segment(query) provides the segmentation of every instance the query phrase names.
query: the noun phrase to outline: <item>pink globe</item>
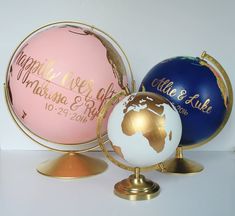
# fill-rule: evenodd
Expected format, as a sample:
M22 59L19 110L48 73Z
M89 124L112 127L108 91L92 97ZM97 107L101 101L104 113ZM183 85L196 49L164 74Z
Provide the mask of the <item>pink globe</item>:
M63 144L78 144L88 142L96 138L96 122L97 116L103 104L116 93L128 85L125 66L120 55L111 43L104 37L90 29L73 24L61 24L42 29L30 36L26 38L16 51L11 60L7 76L7 87L9 94L11 108L18 119L26 128L34 134L48 141ZM105 124L103 130L105 134L108 115L106 115Z

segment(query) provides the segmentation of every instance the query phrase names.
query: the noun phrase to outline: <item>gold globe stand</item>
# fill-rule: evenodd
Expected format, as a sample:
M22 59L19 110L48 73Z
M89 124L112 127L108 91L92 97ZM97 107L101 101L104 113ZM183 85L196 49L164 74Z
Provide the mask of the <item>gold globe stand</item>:
M37 171L41 174L45 175L46 176L60 178L78 178L90 176L102 173L103 172L108 168L107 163L101 160L87 156L85 155L72 152L73 153L67 153L62 156L58 158L53 160L49 160L42 163L37 167Z
M136 201L137 200L148 200L153 198L157 196L160 192L160 186L156 183L150 180L146 179L144 175L140 175L140 168L135 168L134 174L130 175L129 178L123 180L115 184L114 189L114 193L119 197L124 199Z
M226 72L219 62L211 56L204 51L201 55L202 59L200 63L207 66L211 68L213 68L212 66L205 61L206 60L210 61L220 72L222 76L223 80L218 80L221 82L225 82L226 86L221 90L227 93L227 100L228 98L227 106L227 110L228 110L223 121L220 126L215 132L214 134L207 139L199 143L181 147L180 145L176 150L176 153L175 158L167 160L161 164L161 168L160 171L163 172L167 173L188 174L201 172L204 168L202 165L196 162L183 157L183 150L186 149L191 149L205 144L212 140L213 138L219 134L224 127L228 120L232 110L233 102L233 92L231 83L229 78Z
M37 167L37 171L41 174L52 177L58 178L69 179L85 177L92 176L104 172L107 168L108 165L102 160L81 154L87 152L94 150L99 146L97 143L91 147L85 149L79 150L70 150L52 147L48 144L48 140L38 136L24 126L19 120L15 114L11 106L10 101L11 95L8 86L8 80L6 75L6 81L4 85L6 103L12 117L17 126L24 132L24 134L36 143L51 151L56 152L63 153L63 155L58 158L46 161L42 163ZM43 30L52 26L61 25L74 25L83 26L89 28L92 32L96 31L101 34L99 40L105 44L103 46L109 46L103 42L103 37L109 38L110 41L112 41L114 46L119 49L125 60L129 73L131 91L135 91L135 82L129 61L125 53L121 47L113 37L102 30L93 26L81 22L71 21L63 21L49 24L41 27L34 31L25 38L19 45L14 52L9 63L7 71L8 73L10 70L10 66L14 56L23 43L30 37L39 31ZM123 89L130 89L122 83L122 74L119 74L118 79L119 86ZM79 143L75 145L70 145L73 146L83 144L85 145L92 144L98 139L94 139L85 143ZM61 146L59 143L55 143L49 142L52 145L58 144Z
M106 143L103 139L101 132L101 130L105 116L109 109L111 108L112 104L119 100L120 98L125 96L129 93L127 88L112 97L109 101L107 101L101 110L98 117L97 126L97 137L101 148L106 157L113 163L117 166L123 169L133 172L134 173L127 178L115 184L114 189L114 194L121 198L129 200L147 200L151 199L155 197L159 194L160 190L160 186L156 183L150 180L146 179L144 175L139 172L160 169L162 168L157 164L151 166L143 167L132 167L125 164L115 159L108 150L105 146Z
M200 164L196 162L183 157L183 149L182 147L178 147L176 150L176 153L175 158L169 159L162 163L162 168L161 172L175 173L180 174L188 174L200 172L205 168Z

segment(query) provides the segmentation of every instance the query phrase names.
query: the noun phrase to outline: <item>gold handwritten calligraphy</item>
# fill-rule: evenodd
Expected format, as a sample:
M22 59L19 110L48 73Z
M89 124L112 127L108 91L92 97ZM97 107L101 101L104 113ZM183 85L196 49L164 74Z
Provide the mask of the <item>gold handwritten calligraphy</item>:
M53 103L66 106L69 110L79 112L83 117L87 119L92 120L97 116L104 103L109 99L116 93L114 83L110 83L107 87L101 88L95 93L93 89L95 84L93 80L87 80L83 79L75 73L71 71L64 73L58 72L54 70L56 62L52 60L47 60L43 63L36 59L26 54L23 49L17 54L17 59L13 62L12 67L17 67L18 71L16 75L16 80L20 82L26 88L31 90L33 94ZM71 102L64 92L59 90L55 91L51 89L52 85L56 85L60 88L70 91L74 92L76 96L75 95ZM85 121L81 121L82 123L87 122ZM80 116L79 114L76 115Z
M159 91L171 97L175 97L180 101L184 100L184 103L191 106L193 109L197 109L203 112L204 113L208 114L212 112L212 106L210 105L211 99L207 98L205 101L201 101L200 98L200 94L197 94L190 96L187 95L187 90L183 89L181 90L174 88L174 82L164 77L165 78L159 79L154 79L151 84L151 86L155 88Z
M208 106L210 102L210 99L205 99L207 100L203 103L198 100L196 99L198 99L200 95L198 94L193 95L195 96L190 96L188 100L185 101L185 104L190 104L192 107L202 111L203 112L210 114L209 113L211 112L212 108L211 106Z
M158 80L159 79L154 79L152 82L152 87L156 87L158 91L162 92L172 97L176 95L176 91L177 91L176 89L172 89L172 87L174 83L168 79L162 78L164 79Z
M57 77L59 76L59 74L54 72L53 65L54 67L55 62L51 60L48 60L44 63L39 62L41 61L36 60L30 56L28 56L24 53L23 49L17 56L16 63L20 68L17 78L19 80L23 74L22 82L24 83L27 79L30 74L35 74L42 78L47 79L45 80L51 81Z
M179 95L178 95L177 99L181 101L182 100L186 97L187 97L187 91L185 90L181 90Z
M28 79L24 81L26 82L22 82L22 84L25 84L25 87L28 88L32 89L33 94L37 95L46 99L50 100L55 103L60 104L60 103L66 105L67 103L67 97L61 93L57 91L55 92L50 92L49 89L49 82L45 82L41 83L40 82L39 80L35 80L33 81Z

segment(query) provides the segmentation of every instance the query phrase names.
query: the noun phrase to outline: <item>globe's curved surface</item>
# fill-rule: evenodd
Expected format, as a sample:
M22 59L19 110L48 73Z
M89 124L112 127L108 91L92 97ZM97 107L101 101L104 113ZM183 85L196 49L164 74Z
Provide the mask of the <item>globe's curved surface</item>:
M228 97L228 93L224 81L218 72L211 66L199 58L189 57L174 57L161 62L153 67L148 73L143 80L139 91L145 90L162 95L171 101L179 111L182 122L182 138L179 145L186 146L191 146L203 142L211 136L213 135L223 122L227 111Z
M97 116L101 108L104 103L128 84L127 79L126 68L121 57L118 52L111 43L101 35L91 29L74 24L64 24L47 27L37 32L25 40L17 50L12 57L7 75L7 88L10 98L9 103L15 115L25 127L33 133L42 138L52 142L64 144L77 144L91 141L96 138L96 122ZM103 132L106 132L107 115Z
M132 94L126 97L115 106L109 118L108 125L108 135L114 150L117 154L134 166L149 166L165 160L174 152L179 143L181 136L181 121L178 112L170 102L161 96L152 93L142 92L143 93Z

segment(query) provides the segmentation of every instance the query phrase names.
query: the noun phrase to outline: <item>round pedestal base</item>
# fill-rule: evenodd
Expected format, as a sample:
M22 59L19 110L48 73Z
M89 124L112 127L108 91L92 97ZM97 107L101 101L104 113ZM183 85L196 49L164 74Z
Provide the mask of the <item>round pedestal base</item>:
M169 173L184 174L189 174L201 172L204 168L202 165L194 161L184 158L172 158L174 159L170 159L164 162L163 163L163 170L162 168L161 172Z
M114 192L118 197L129 200L147 200L151 199L155 197L159 194L160 190L160 188L158 184L151 181L147 179L142 175L139 176L139 178L136 178L136 175L132 174L134 175L129 176L129 178L123 180L117 183L114 188Z
M104 172L107 168L108 165L103 161L98 159L86 156L81 154L75 153L68 153L58 158L53 160L49 160L42 163L37 167L37 171L41 174L47 176L56 178L71 179L77 178L86 177L98 174Z

